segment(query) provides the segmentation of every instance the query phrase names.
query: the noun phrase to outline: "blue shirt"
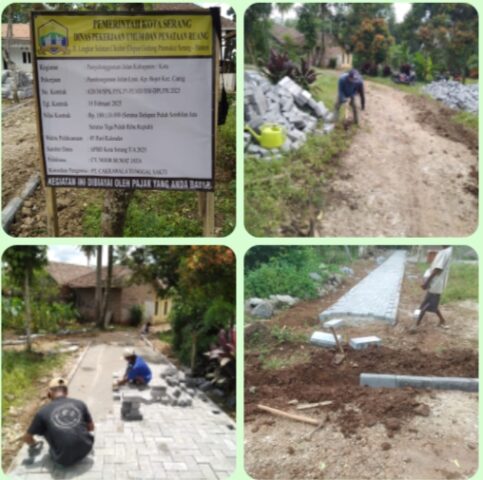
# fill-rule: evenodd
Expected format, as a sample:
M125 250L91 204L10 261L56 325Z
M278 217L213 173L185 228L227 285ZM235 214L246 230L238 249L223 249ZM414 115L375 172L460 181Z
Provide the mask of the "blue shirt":
M353 81L349 80L349 74L347 73L342 75L339 79L338 86L338 91L339 101L342 102L346 101L346 99L351 98L355 95L360 87L361 87L362 81L360 78L355 78Z
M138 377L142 377L147 385L152 378L152 373L149 367L141 356L136 356L136 360L135 360L134 364L128 366L127 370L127 374L128 380L133 381Z

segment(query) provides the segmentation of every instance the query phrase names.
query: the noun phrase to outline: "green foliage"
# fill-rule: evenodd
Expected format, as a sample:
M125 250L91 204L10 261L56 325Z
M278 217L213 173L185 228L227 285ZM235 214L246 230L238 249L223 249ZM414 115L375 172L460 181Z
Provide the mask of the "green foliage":
M388 62L392 69L399 71L400 66L404 64L411 64L413 61L413 57L410 51L409 45L405 41L400 44L393 44L389 47L388 54Z
M303 333L294 331L288 328L276 326L270 332L271 336L279 343L291 343L306 342L307 336Z
M21 246L13 246L6 250L3 255L3 260L7 265L9 275L14 285L23 287L26 276L30 280L34 271L39 269L47 263L46 250L46 246L31 246L23 245Z
M416 52L413 57L414 61L415 68L416 74L416 78L425 82L431 82L433 79L433 63L431 57L420 52Z
M137 304L130 306L129 313L129 324L133 327L138 327L142 322L144 314L142 306L138 304Z
M460 112L452 116L452 118L455 122L460 124L478 133L479 119L478 115L470 112Z
M442 304L467 300L478 301L478 264L473 264L459 263L453 262L450 267L449 276L447 286L442 296L441 300Z
M195 367L200 369L206 360L202 353L209 349L211 344L216 338L220 329L233 325L235 316L235 257L230 249L220 246L146 246L133 249L128 265L135 271L135 277L152 283L156 280L162 280L162 286L158 283L158 293L163 297L170 296L173 300L173 308L170 314L170 319L172 330L172 347L179 359L186 364L191 364L194 353Z
M355 31L352 40L354 47L354 51L357 55L358 66L367 63L378 65L384 63L388 56L390 46L394 43L394 39L390 34L386 20L379 18L365 18L362 22L358 30Z
M268 264L264 264L258 269L248 273L245 279L245 289L247 297L256 297L267 298L272 294L286 294L301 298L314 298L318 295L315 283L309 278L307 269L298 269L292 265L276 262L271 262Z
M2 407L2 419L4 423L10 420L9 411L10 407L15 407L35 397L38 397L38 391L37 382L41 377L52 374L53 370L58 368L62 365L64 357L58 354L50 354L46 355L35 353L3 350L2 355L2 390L3 394Z
M266 298L274 294L286 294L301 298L317 298L317 287L323 284L333 272L338 271L339 265L349 262L356 256L356 252L351 252L349 247L333 246L322 246L318 247L306 246L257 246L248 251L245 260L245 298L254 297ZM317 283L309 277L309 272L317 272L321 277L321 281Z
M269 49L269 37L268 33L271 27L270 15L272 8L271 3L257 3L250 6L246 11L244 21L245 30L244 34L245 44L245 61L249 63L256 64L260 58L264 59L268 57Z

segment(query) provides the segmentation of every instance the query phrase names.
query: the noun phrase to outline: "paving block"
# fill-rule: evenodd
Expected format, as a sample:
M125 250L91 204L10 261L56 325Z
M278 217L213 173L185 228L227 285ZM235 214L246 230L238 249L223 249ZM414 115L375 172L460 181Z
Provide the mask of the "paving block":
M342 319L333 319L326 321L323 325L323 327L327 329L332 328L338 328L343 326L344 324L344 320Z
M310 339L310 343L318 346L331 348L332 347L336 347L336 343L334 337L331 333L317 331L312 334ZM342 342L342 337L339 335L337 335L339 342Z
M350 339L349 344L352 348L358 350L367 348L371 346L379 346L382 344L382 340L376 336L368 336L364 337L358 337Z

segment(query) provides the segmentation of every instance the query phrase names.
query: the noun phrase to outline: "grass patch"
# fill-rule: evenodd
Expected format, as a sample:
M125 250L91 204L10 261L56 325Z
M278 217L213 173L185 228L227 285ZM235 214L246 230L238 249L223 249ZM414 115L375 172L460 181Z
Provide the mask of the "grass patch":
M470 300L478 301L478 264L461 263L453 261L450 266L449 276L446 288L441 297L441 304L446 304L459 301ZM429 267L427 263L418 263L418 269L421 273L420 283L422 283L422 275Z
M63 363L65 357L61 354L50 354L46 355L32 352L6 351L4 350L2 356L2 390L3 394L2 411L2 420L6 421L10 407L15 407L21 405L31 398L38 395L38 389L36 384L41 377L50 375L53 370L59 368Z
M446 289L442 296L441 303L445 304L458 301L471 300L478 301L478 265L474 264L457 263L453 263L450 267L449 277Z
M134 194L129 206L123 237L179 237L202 236L202 221L198 215L198 192L169 191L144 191L138 190ZM236 119L235 96L229 95L230 107L226 123L219 127L216 164L215 197L215 223L218 235L225 236L233 231L235 224L236 191L235 186L236 146ZM101 237L101 224L102 202L97 201L90 202L84 211L83 224L84 235L90 237Z
M306 334L288 329L284 327L280 327L276 326L271 331L271 336L279 343L284 343L288 342L293 343L298 343L302 342L306 344L307 338Z
M367 75L364 79L365 81L372 82L391 87L409 94L421 95L425 95L421 89L427 84L423 82L416 82L415 84L411 85L398 84L392 81L391 78L385 77L367 77Z
M249 156L245 157L245 220L248 231L254 236L272 236L280 233L280 228L294 218L311 219L324 207L324 191L327 180L333 175L334 168L333 161L339 154L348 148L353 129L336 128L332 133L325 135L309 134L307 142L298 150L283 154L281 159L270 161L262 160ZM337 94L338 73L330 70L322 70L311 90L315 98L323 101L328 109L333 109Z
M172 330L167 330L169 331L160 332L158 333L158 337L160 341L167 343L171 345L172 345L173 339L173 334Z
M300 364L308 362L310 359L310 351L301 351L291 352L289 358L277 356L264 357L260 359L262 364L262 368L266 370L278 370Z
M479 124L478 115L470 112L459 112L452 116L452 120L457 123L462 125L471 130L478 132Z

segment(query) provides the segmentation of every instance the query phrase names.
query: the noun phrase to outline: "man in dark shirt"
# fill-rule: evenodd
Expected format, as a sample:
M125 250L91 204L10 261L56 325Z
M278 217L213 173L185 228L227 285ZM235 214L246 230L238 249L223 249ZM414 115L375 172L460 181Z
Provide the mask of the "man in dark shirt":
M358 119L357 109L355 103L355 95L359 94L361 101L361 109L365 110L365 104L364 85L362 77L356 69L352 69L352 70L344 74L339 78L338 85L338 95L335 110L336 119L338 118L340 107L349 100L350 105L352 108L354 116L354 120L357 125Z
M50 454L53 461L63 466L69 466L83 459L92 449L94 442L94 437L90 432L94 430L94 423L86 405L81 401L67 397L68 391L66 380L60 378L55 378L50 382L48 396L51 401L37 412L24 438L25 442L33 448L37 443L33 435L44 436L50 447Z

